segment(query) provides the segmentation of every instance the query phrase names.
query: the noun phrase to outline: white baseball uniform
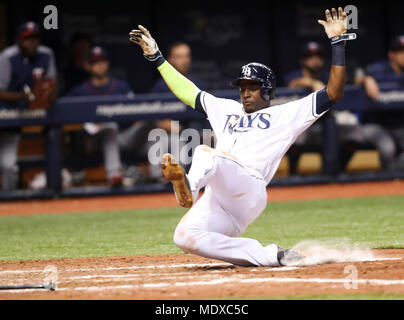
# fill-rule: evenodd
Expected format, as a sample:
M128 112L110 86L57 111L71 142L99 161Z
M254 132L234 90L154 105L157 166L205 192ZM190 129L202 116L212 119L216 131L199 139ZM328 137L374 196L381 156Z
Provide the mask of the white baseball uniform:
M203 91L197 97L197 109L201 107L207 115L217 139L216 150L203 145L195 149L192 164L188 176L194 199L194 204L177 226L174 236L174 243L184 251L240 265L278 266L277 253L277 245L272 244L265 247L256 240L238 237L261 213L265 208L267 203L266 187L273 177L283 156L299 135L325 113L317 114L316 109L317 91L301 99L281 105L273 106L248 114L244 112L243 105L235 100L219 98ZM206 189L201 198L195 202L201 188Z

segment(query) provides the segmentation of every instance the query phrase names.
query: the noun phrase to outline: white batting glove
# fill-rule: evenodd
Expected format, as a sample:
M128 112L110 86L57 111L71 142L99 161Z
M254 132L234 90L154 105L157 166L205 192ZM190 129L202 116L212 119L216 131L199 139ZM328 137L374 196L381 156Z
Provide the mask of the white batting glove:
M158 52L159 54L159 49L156 42L152 37L148 30L144 27L142 25L138 25L139 30L133 29L129 34L130 37L129 40L134 43L140 46L146 58L151 59L152 59L157 56Z

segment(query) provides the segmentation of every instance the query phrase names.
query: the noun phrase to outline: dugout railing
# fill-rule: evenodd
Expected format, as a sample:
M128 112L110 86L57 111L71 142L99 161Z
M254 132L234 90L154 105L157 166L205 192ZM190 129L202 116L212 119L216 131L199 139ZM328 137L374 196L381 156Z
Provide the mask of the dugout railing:
M139 120L165 119L170 118L174 120L200 118L204 116L181 103L171 94L139 94L132 98L124 96L96 97L60 97L49 110L20 110L0 108L0 128L31 126L43 126L43 133L45 144L45 156L41 159L25 160L24 167L43 165L45 169L47 180L46 188L39 190L26 189L0 192L0 200L63 197L74 197L95 195L128 194L172 191L170 186L161 184L135 185L131 187L111 188L107 186L102 186L62 188L61 173L65 160L62 150L62 127L67 124L81 124L87 122L129 122ZM338 149L337 129L334 117L328 112L322 120L323 124L322 168L321 174L311 175L296 175L273 179L270 185L288 185L326 183L336 183L404 178L404 172L400 171L390 172L381 171L356 173L348 173L340 170L338 162ZM381 92L378 101L374 101L368 98L363 88L352 85L347 85L345 91L344 98L334 106L334 110L350 110L356 112L363 112L369 110L379 110L385 112L396 109L404 108L404 90L392 84L380 85ZM271 104L279 104L298 99L308 95L310 91L299 89L277 88L276 97ZM217 96L239 100L238 93L235 89L211 92Z

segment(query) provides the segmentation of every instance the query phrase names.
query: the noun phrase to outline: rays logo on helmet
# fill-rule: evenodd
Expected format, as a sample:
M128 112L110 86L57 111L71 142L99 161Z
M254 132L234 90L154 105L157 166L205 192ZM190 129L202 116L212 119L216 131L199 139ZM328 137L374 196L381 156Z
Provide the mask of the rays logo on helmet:
M261 94L264 99L268 101L274 98L275 94L276 83L276 79L274 73L270 68L263 64L255 62L252 62L242 66L240 72L239 76L230 83L233 87L234 86L240 87L240 80L251 80L256 81L261 83Z
M249 76L247 77L251 76L251 69L248 65L244 65L242 68L242 75L245 76Z

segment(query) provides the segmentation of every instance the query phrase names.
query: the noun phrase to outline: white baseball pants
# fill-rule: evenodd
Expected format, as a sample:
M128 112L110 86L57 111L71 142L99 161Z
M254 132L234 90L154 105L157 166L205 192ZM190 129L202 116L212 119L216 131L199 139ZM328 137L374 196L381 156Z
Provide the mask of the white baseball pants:
M267 203L266 182L261 178L252 174L233 157L211 148L201 145L195 149L192 165L188 175L194 197L194 205L182 219L175 230L174 239L175 244L184 251L206 257L225 261L233 264L247 266L279 266L277 258L277 246L274 244L264 247L257 240L239 237L245 230L247 226L255 220L265 208ZM205 186L205 191L202 197L195 203L199 190Z

